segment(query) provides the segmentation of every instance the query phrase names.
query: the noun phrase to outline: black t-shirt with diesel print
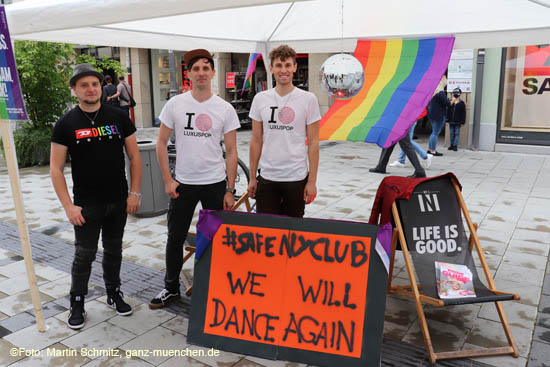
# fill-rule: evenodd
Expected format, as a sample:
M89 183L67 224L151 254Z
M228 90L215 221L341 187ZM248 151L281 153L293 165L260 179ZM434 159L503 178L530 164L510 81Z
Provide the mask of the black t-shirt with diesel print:
M110 203L123 200L127 197L128 185L125 172L124 142L127 137L134 133L136 129L124 111L108 105L102 105L98 113L87 113L76 107L67 113L57 121L53 130L51 141L68 147L68 152L71 158L74 200L75 206L91 205L95 203Z

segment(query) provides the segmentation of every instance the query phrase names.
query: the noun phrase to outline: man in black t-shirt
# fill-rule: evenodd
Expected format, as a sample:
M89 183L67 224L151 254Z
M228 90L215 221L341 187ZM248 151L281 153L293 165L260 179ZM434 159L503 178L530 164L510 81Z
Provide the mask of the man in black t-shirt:
M68 324L69 328L78 329L83 327L85 320L84 302L92 265L96 255L99 237L101 232L103 248L103 276L107 292L107 303L121 315L128 315L132 313L131 307L124 301L120 286L120 269L122 257L122 241L127 215L137 212L140 203L141 161L135 134L136 129L123 111L115 107L100 104L102 75L89 64L80 64L75 67L70 85L80 104L68 112L58 120L54 127L51 142L50 174L55 191L75 232L75 256L72 264L71 303ZM71 158L74 203L71 199L63 172L68 153ZM130 191L126 179L124 149L130 161L130 172L131 180Z

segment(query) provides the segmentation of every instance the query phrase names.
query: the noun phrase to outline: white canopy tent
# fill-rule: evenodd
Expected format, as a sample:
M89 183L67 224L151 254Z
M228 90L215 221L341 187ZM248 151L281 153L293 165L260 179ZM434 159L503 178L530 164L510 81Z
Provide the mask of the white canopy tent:
M456 37L455 49L501 47L548 43L550 39L550 8L539 4L543 0L462 0L455 6L440 0L418 0L414 1L394 0L375 1L363 0L343 0L343 18L340 1L332 0L289 1L285 0L158 0L25 0L6 7L12 39L35 40L97 45L182 50L203 47L215 52L266 52L273 47L285 43L302 53L353 51L357 39L402 37L415 38L452 35Z

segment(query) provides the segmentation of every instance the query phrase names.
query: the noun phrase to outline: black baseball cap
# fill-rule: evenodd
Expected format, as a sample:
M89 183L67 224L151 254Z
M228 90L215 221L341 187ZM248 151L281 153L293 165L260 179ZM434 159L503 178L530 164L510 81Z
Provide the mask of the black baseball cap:
M77 80L83 77L88 76L95 76L99 79L100 83L102 82L104 78L103 74L99 73L91 64L87 63L81 63L83 64L79 64L74 68L73 75L70 80L70 86L73 87L76 85Z
M188 51L184 55L184 61L188 69L191 65L189 64L196 59L203 58L205 58L213 62L213 57L210 53L210 52L205 49L196 49Z

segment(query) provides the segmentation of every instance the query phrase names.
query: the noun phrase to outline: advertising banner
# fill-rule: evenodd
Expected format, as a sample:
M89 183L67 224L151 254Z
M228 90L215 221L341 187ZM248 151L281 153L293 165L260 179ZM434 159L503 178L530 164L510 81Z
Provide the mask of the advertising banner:
M7 120L27 120L27 116L22 95L16 66L4 7L0 5L0 119Z

